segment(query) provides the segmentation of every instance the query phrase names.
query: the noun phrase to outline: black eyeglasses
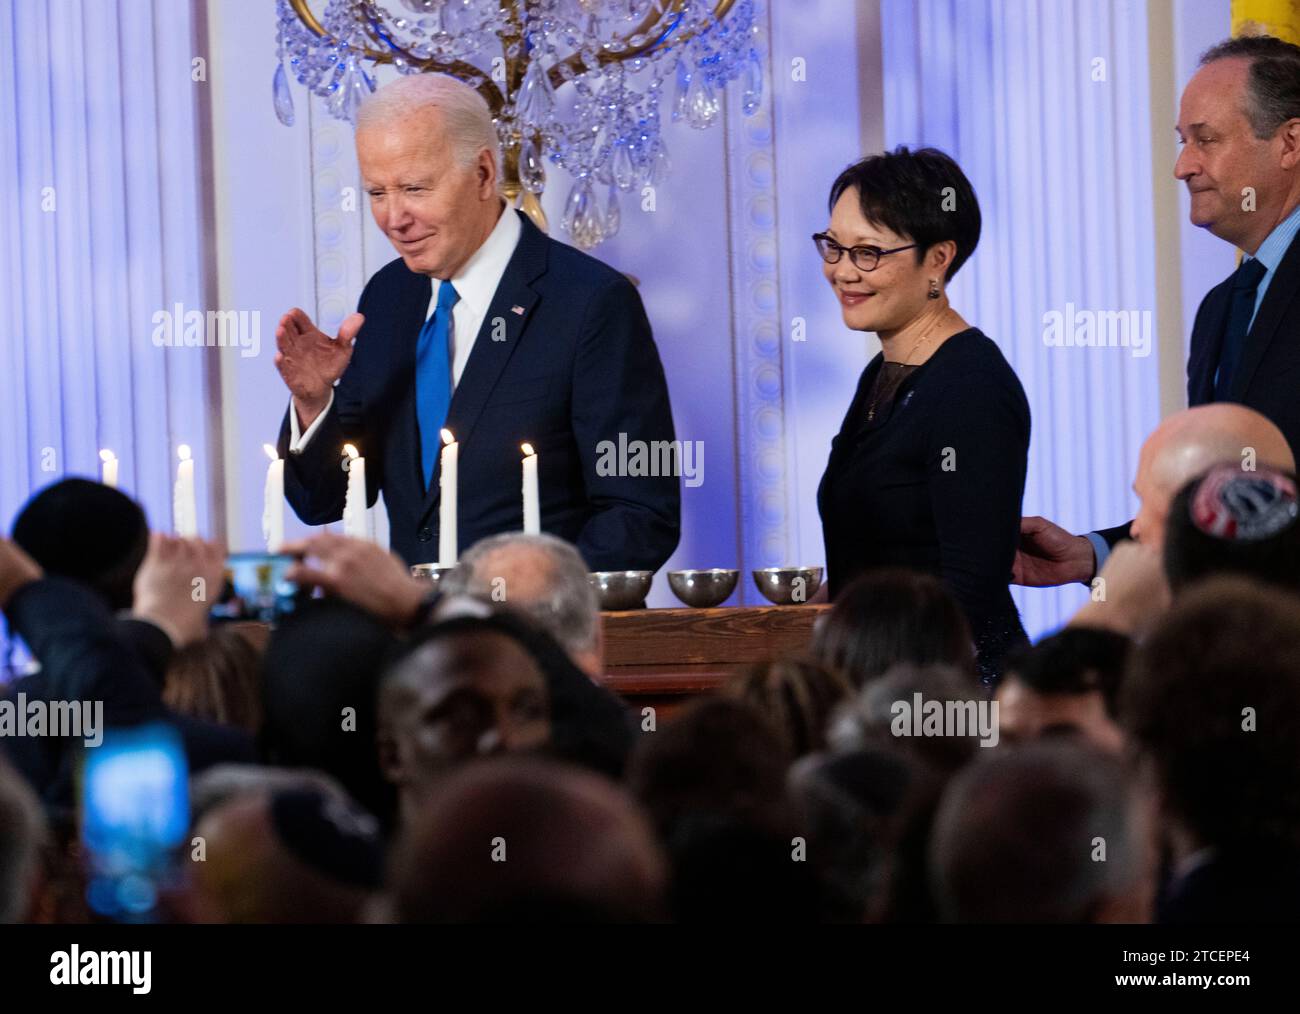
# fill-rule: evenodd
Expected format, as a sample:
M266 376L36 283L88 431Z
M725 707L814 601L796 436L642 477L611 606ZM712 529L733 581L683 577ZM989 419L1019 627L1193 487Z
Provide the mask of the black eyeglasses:
M816 233L812 238L823 260L830 264L838 263L846 251L849 255L851 262L862 271L867 272L875 270L881 257L917 247L915 243L891 249L883 250L873 246L843 247L824 233Z

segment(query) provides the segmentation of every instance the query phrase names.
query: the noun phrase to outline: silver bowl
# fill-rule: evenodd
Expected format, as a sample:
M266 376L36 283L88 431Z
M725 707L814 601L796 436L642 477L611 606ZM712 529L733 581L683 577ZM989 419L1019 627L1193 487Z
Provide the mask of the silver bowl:
M734 569L711 568L668 571L668 582L673 592L680 601L690 607L707 608L717 606L731 595L738 581L739 571Z
M767 600L777 605L788 605L805 603L815 595L821 584L823 571L823 567L772 567L754 570L752 574L758 589ZM796 599L796 590L800 593Z
M592 587L596 590L601 610L606 611L618 611L638 608L642 607L649 590L654 572L647 570L591 572L588 577Z
M433 585L437 585L443 577L456 569L455 565L448 567L442 567L436 564L427 563L410 566L410 572L413 577L428 582Z

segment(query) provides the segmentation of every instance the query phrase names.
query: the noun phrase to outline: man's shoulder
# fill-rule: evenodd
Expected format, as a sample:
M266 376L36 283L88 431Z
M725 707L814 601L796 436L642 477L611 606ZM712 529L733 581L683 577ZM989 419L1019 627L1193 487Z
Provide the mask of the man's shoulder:
M546 247L546 271L542 278L549 284L600 291L612 288L625 288L635 291L626 275L595 257L548 235L542 234Z

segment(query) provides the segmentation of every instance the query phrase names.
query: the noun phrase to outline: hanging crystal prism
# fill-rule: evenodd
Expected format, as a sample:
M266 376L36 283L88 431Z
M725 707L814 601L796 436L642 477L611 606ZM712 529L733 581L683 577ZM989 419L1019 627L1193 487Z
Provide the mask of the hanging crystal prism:
M545 190L545 171L541 156L533 138L530 137L524 141L520 154L519 162L520 182L524 189L531 193L540 194Z
M676 87L672 117L674 123L687 117L688 103L688 96L693 76L690 63L684 56L678 59L676 69Z
M715 92L704 73L698 71L693 77L688 91L686 115L688 122L693 129L708 129L717 117L720 110L720 105Z
M347 59L343 72L340 76L335 90L328 101L328 107L331 114L355 124L357 112L365 98L375 90L375 83L357 62L355 55L350 55Z
M273 92L274 110L279 121L286 126L293 126L295 119L295 114L293 100L283 62L279 62L273 77Z
M621 222L618 191L618 187L610 186L608 193L608 200L602 228L603 238L611 238L618 233Z
M626 140L621 139L613 145L610 175L613 184L625 192L630 190L636 182L636 168L633 161L630 145Z
M552 115L555 104L555 96L549 78L540 60L532 60L526 72L517 97L516 104L517 116L520 123L526 129L539 130L544 127Z

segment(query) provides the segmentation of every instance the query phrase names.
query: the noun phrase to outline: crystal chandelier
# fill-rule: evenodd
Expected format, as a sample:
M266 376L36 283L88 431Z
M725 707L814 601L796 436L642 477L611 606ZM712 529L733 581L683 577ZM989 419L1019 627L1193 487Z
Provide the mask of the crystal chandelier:
M618 193L662 183L670 168L661 131L660 98L669 81L674 87L671 117L703 130L718 120L724 86L743 77L742 111L750 116L761 103L762 69L755 43L755 0L400 0L402 10L391 11L372 0L329 0L319 20L306 0L278 0L278 62L273 81L274 108L282 124L293 125L295 115L287 74L325 101L330 114L353 123L361 101L375 89L374 66L391 62L400 73L442 72L466 82L487 100L502 143L502 188L508 199L546 229L539 196L546 186L545 158L574 178L561 224L577 246L588 249L618 232Z

